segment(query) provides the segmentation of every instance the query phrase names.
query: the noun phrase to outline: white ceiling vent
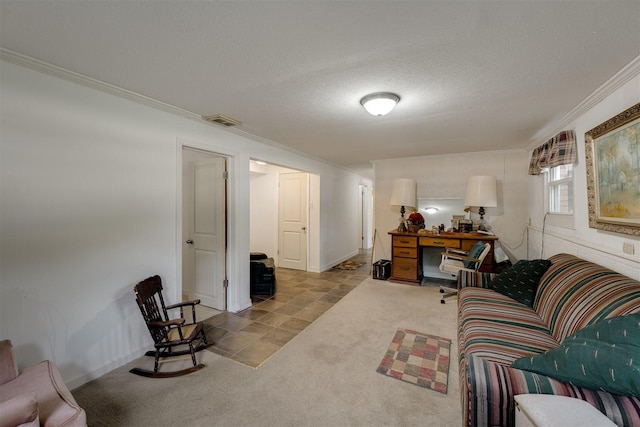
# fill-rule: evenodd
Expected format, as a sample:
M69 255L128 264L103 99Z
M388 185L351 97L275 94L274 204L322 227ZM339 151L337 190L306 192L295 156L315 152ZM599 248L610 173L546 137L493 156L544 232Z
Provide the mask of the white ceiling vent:
M233 126L241 126L242 122L229 117L223 115L217 114L218 115L203 116L204 120L211 122L217 123L228 127Z

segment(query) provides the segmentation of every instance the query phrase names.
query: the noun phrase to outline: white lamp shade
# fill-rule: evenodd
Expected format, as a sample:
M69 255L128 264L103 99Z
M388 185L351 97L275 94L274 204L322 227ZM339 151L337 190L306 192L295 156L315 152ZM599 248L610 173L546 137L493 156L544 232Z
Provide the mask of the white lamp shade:
M400 179L395 179L394 178L390 204L395 206L416 207L417 193L417 184L415 180L402 178Z
M375 116L382 116L388 114L400 100L400 96L390 93L380 92L365 96L361 101L361 105L366 109L366 111Z
M497 201L496 176L472 176L468 178L467 190L465 200L465 206L482 207L497 207Z

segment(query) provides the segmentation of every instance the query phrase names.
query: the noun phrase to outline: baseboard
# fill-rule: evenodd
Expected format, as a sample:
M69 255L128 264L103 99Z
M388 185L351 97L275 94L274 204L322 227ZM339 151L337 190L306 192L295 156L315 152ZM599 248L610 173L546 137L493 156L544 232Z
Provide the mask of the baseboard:
M334 266L351 258L359 254L359 250L356 250L356 251L344 257L337 260L335 260L326 265L322 267L320 272L326 271L330 270Z
M111 362L97 369L82 375L66 383L67 387L72 390L100 377L115 369L120 367L144 355L147 351L155 349L152 345L139 349L133 353Z

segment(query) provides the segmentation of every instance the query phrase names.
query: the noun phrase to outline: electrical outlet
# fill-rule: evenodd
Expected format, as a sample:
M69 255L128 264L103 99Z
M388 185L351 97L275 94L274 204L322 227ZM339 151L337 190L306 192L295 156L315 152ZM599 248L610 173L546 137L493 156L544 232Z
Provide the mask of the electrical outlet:
M635 252L635 247L633 243L627 242L623 242L623 252L626 254L633 255Z

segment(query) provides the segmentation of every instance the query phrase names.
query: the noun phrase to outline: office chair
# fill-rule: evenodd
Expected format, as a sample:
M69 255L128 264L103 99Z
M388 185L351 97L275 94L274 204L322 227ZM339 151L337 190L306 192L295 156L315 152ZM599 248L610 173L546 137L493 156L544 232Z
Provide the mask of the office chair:
M477 272L486 256L489 252L492 244L488 243L479 242L468 252L455 249L446 248L446 252L441 252L441 262L439 266L439 270L444 273L450 274L457 278L460 271L466 271ZM444 286L440 286L440 293L442 293L441 303L444 304L446 298L457 295L458 291L457 287L454 289Z

